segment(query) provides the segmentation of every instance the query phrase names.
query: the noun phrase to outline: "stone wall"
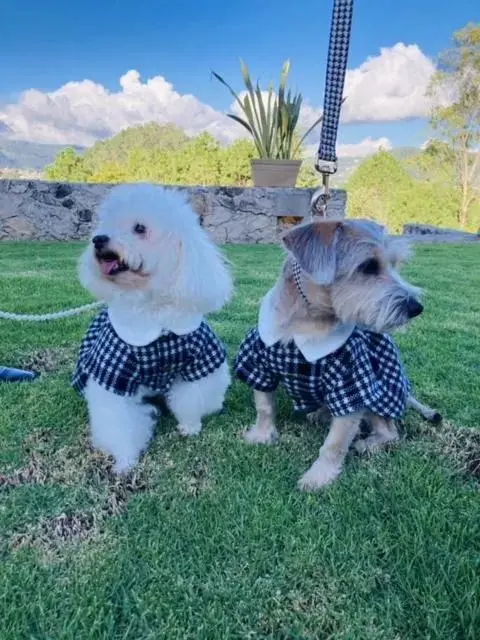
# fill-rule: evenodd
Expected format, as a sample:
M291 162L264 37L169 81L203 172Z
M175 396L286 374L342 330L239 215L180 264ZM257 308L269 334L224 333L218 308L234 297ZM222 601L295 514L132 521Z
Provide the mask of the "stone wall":
M455 229L437 227L433 225L417 223L411 223L403 226L403 235L417 243L459 243L480 242L480 233L475 234Z
M0 180L0 240L57 240L62 241L87 239L95 222L97 208L113 185L94 185L12 180ZM310 215L310 199L314 189L211 187L179 187L187 192L204 226L218 243L275 243L283 227L282 217L304 217ZM328 216L345 216L346 194L343 190L335 190L328 209Z

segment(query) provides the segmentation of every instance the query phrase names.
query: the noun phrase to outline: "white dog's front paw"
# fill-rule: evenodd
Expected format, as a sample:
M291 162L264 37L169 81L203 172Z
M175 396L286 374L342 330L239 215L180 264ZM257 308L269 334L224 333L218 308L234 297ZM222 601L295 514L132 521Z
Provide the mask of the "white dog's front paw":
M277 429L273 427L269 429L261 429L256 426L254 426L245 432L243 436L246 441L253 444L264 444L268 445L276 443L278 439L279 435Z
M184 436L196 436L200 434L202 427L201 422L193 424L177 424L177 428L180 434Z
M113 466L113 472L117 475L125 475L129 473L133 468L136 464L138 460L126 459L117 459Z
M332 463L329 463L325 461L316 460L307 472L303 475L298 484L300 489L306 491L314 491L330 484L341 474L341 467Z

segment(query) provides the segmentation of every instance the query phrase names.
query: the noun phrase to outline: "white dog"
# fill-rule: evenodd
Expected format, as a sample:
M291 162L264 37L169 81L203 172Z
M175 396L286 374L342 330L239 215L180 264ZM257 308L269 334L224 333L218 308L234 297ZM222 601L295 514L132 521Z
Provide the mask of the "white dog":
M178 421L178 429L184 436L200 433L202 417L221 410L230 380L225 348L204 319L204 314L218 310L232 297L233 285L229 270L221 254L200 225L198 217L180 192L146 184L115 186L100 208L98 228L80 263L80 279L85 288L109 306L94 319L83 342L72 384L88 401L93 446L115 457L115 472L122 473L129 471L149 444L158 415L153 399L162 396Z

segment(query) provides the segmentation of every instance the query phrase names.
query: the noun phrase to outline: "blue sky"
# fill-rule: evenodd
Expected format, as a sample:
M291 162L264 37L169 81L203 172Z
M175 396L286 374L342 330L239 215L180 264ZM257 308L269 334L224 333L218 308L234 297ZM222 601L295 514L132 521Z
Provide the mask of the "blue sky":
M119 92L119 78L130 69L138 70L143 80L161 75L181 95L192 94L202 103L220 111L228 110L231 100L224 89L210 78L209 69L215 69L240 89L238 60L242 56L249 64L253 74L266 82L277 79L282 62L289 56L293 64L291 84L300 90L314 108L321 106L332 2L324 0L298 0L295 4L281 0L244 0L241 4L215 0L166 2L145 0L133 2L103 0L66 3L50 0L2 0L0 12L0 116L16 137L24 136L49 141L43 115L25 124L32 109L16 107L23 91L34 88L42 92L53 92L70 81L91 80L111 92ZM369 57L379 56L381 48L389 49L398 43L417 46L424 57L433 58L448 45L453 31L480 17L471 0L458 0L453 4L446 0L405 0L401 3L385 0L357 0L355 6L349 69L359 68ZM395 121L384 122L381 115L364 124L352 123L342 125L341 143L357 143L366 138L388 138L393 145L420 144L429 136L425 121L416 117L404 118L401 113ZM403 82L415 82L417 56L412 48L405 55L415 57ZM73 130L80 140L81 116L76 114ZM65 108L59 126L68 135ZM390 69L387 55L384 70L378 77L386 79ZM74 109L79 109L78 103L89 99L77 96ZM44 98L35 97L34 110ZM97 103L93 97L89 110L95 110ZM53 137L60 141L61 134L57 131ZM105 117L97 130L105 128ZM124 112L117 125L126 119Z

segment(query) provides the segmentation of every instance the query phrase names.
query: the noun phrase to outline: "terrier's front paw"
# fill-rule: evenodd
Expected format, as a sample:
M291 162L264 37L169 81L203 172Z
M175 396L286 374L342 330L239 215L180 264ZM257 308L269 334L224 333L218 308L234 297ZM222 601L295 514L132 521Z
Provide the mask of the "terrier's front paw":
M340 475L341 469L339 466L323 461L319 461L317 460L303 476L299 481L298 485L301 490L308 491L314 491L323 488L331 483Z
M352 446L357 453L362 454L366 453L367 451L371 451L371 445L367 442L368 438L363 438L355 441Z
M275 427L268 429L260 429L255 425L245 432L243 436L246 441L253 444L263 444L270 445L276 443L278 439L279 434Z
M357 453L362 454L367 454L365 453L373 454L377 453L385 449L390 445L395 444L399 439L393 437L389 439L379 439L374 436L369 436L369 437L356 440L353 444L353 447Z
M200 434L202 427L201 423L197 423L195 424L177 424L177 428L181 435L186 436L196 436Z

